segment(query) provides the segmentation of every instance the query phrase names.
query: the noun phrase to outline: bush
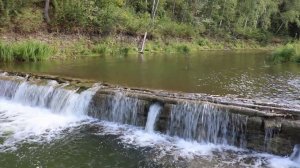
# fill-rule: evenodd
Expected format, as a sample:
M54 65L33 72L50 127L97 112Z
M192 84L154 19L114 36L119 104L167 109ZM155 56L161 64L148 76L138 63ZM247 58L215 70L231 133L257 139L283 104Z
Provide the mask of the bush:
M164 35L162 36L169 37L174 37L187 38L191 38L198 35L199 34L198 29L194 28L193 26L186 23L179 23L172 21L171 20L167 18L163 18L158 21L154 31L155 31L155 34L159 34L156 36Z
M290 43L286 45L275 50L275 52L273 52L272 57L273 62L278 63L293 61L294 62L300 62L300 42L296 43L290 44L292 43Z
M198 45L201 46L207 46L209 43L208 39L202 38L200 38L197 42Z
M176 47L176 48L178 52L187 53L189 53L191 49L186 45L185 44L181 44Z
M54 2L53 0L55 11L54 19L51 19L55 22L51 23L58 26L61 28L66 31L76 31L84 29L89 28L88 25L96 19L96 15L95 13L98 9L95 5L94 1L71 0L70 0L55 0Z
M23 10L22 8L20 15L17 15L15 19L16 26L15 26L18 31L22 33L32 33L38 31L41 27L44 21L42 14L42 10L38 10L31 8L24 8Z

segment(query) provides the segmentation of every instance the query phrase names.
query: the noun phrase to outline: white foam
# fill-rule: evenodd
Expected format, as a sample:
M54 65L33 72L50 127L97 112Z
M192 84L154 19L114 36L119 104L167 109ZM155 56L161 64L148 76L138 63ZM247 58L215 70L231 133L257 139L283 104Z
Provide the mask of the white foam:
M272 157L268 159L269 165L270 167L275 168L300 168L300 164L289 159L289 158L274 156L272 156Z
M264 159L268 166L268 167L275 168L300 168L300 164L294 161L293 161L288 157L282 157L270 154L264 153L257 153L252 155L261 159Z
M86 120L89 118L84 116L79 117L74 115L58 114L53 113L47 109L27 106L10 101L2 99L0 99L0 137L4 139L3 145L0 145L0 150L13 149L15 145L19 142L24 141L31 141L36 142L43 141L41 142L50 141L55 138L59 138L59 135L62 135L62 131L66 130L67 128L71 128L80 125L82 121Z
M96 134L102 135L109 134L114 135L118 135L120 140L124 143L138 147L152 147L161 150L161 152L168 153L172 152L173 155L179 156L183 158L193 158L196 156L211 155L213 151L217 151L221 152L223 150L228 150L239 151L243 150L232 146L221 145L217 145L210 143L199 143L195 141L187 141L177 137L171 137L167 135L156 133L150 133L145 131L144 129L127 125L122 125L109 122L100 122L99 124L105 128L100 132Z
M149 147L155 150L156 156L155 160L159 160L165 156L172 156L172 159L176 162L179 158L187 160L200 159L205 159L209 161L215 159L218 165L217 167L229 166L233 166L239 165L242 167L255 167L259 168L263 167L278 168L300 168L298 163L292 161L288 158L267 154L262 154L228 145L218 145L210 143L199 143L195 141L187 141L183 139L176 137L171 137L163 134L146 132L143 128L140 128L127 125L122 125L114 123L108 122L101 122L97 124L99 124L103 129L97 134L102 135L117 135L118 138L125 146L138 148Z

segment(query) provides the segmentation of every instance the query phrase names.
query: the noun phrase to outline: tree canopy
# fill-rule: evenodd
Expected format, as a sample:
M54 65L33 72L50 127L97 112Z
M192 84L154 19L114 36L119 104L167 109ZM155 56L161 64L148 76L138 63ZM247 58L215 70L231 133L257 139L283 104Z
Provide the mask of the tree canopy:
M149 30L150 37L163 37L165 36L183 38L192 38L201 35L205 35L219 37L242 38L252 38L263 41L269 36L273 35L284 36L288 36L299 38L300 30L300 0L160 0L156 12L155 26L151 26L151 9L156 0L50 0L49 16L51 20L47 25L49 31L72 32L77 32L93 34L109 34L122 33L130 35L140 35ZM45 0L0 0L0 29L12 29L17 31L32 30L21 28L26 26L26 20L30 20L29 27L40 27L47 22L39 20L43 15Z

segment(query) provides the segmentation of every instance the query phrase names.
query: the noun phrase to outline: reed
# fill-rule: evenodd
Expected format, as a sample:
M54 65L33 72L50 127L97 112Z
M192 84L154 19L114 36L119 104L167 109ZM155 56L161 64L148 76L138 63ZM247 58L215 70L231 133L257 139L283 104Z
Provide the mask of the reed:
M28 40L29 41L25 41L14 43L10 43L0 42L0 60L4 62L16 61L27 62L34 62L41 61L48 58L49 57L54 54L54 50L46 44L38 41Z

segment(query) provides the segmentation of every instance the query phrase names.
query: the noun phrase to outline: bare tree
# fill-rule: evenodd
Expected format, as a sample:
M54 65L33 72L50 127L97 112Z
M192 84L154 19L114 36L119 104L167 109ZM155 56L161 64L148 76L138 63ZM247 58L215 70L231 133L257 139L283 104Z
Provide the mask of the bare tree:
M155 18L159 3L159 0L155 1L157 0L153 0L151 13L152 25L154 25L154 22ZM144 53L145 45L147 38L147 33L148 35L147 30L144 35L144 36L141 49L139 52L142 53Z
M50 23L49 10L50 4L50 0L45 0L44 16L44 17L47 23Z

